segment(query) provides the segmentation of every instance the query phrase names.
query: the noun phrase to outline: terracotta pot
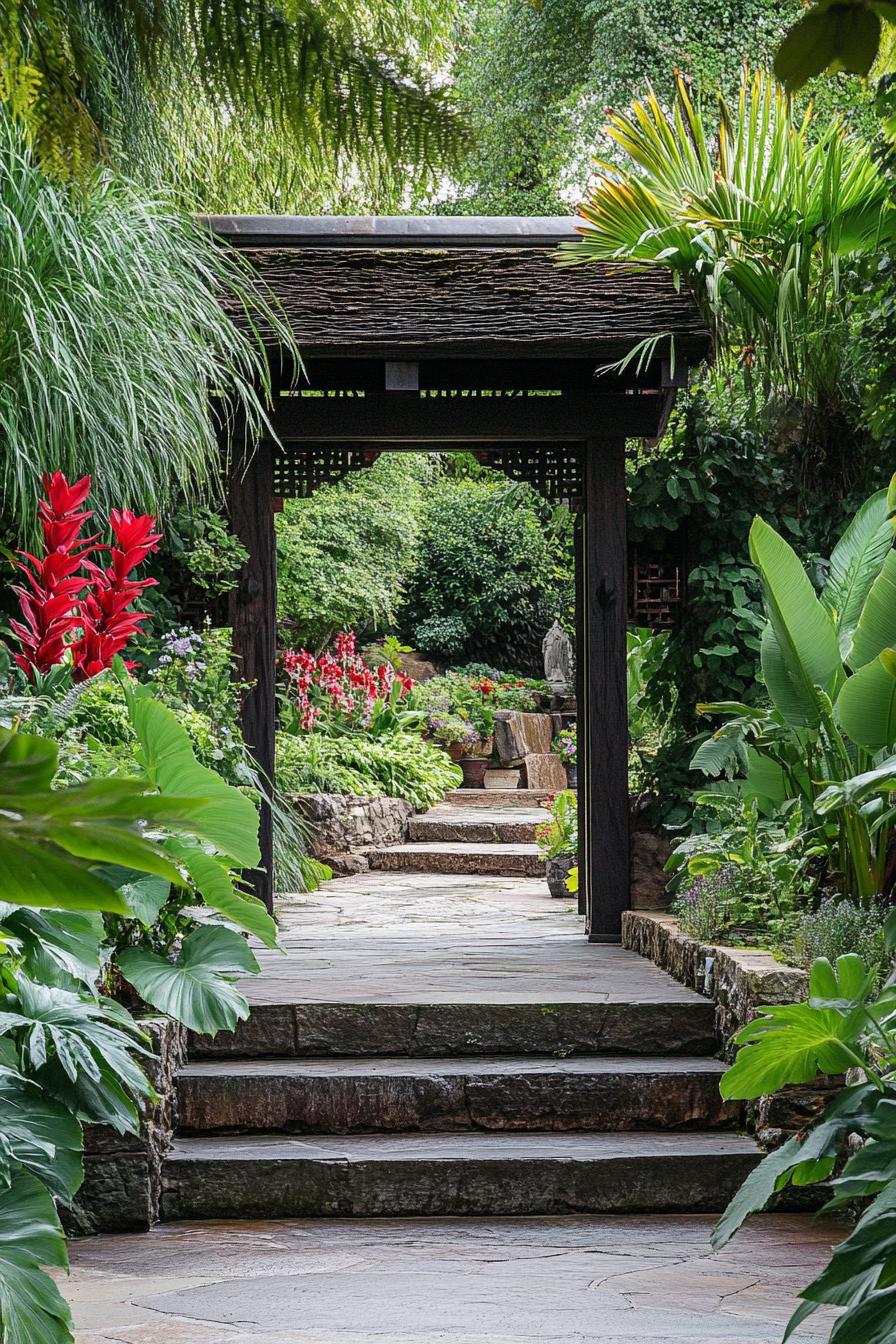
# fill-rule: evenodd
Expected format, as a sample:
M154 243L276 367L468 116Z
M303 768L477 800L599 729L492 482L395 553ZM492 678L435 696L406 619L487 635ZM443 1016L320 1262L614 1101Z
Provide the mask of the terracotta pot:
M555 858L546 860L546 879L551 896L557 898L569 898L570 894L565 883L569 873L576 861L572 855L562 855Z
M463 744L459 742L451 742L445 748L451 760L456 763L460 762L463 758L464 752Z
M485 773L490 763L488 757L472 757L466 756L461 759L460 763L463 773L463 780L461 788L480 789L484 788L484 779Z

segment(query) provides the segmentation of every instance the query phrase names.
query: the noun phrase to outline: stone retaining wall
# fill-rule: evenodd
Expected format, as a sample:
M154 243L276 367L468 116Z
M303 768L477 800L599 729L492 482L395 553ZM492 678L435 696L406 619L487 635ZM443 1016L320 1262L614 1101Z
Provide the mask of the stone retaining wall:
M307 824L310 850L313 856L342 874L366 870L367 860L356 851L402 843L407 839L409 818L415 813L412 804L403 799L388 797L359 797L335 794L295 795L291 801Z
M675 917L662 912L631 910L623 914L622 945L650 959L682 983L716 1002L716 1028L725 1058L733 1059L734 1050L729 1044L731 1036L755 1017L760 1005L801 1002L808 994L808 972L778 962L771 953L756 949L708 945L685 933ZM773 1149L821 1112L840 1083L820 1078L810 1084L789 1087L776 1094L759 1099L748 1107L748 1121L761 1145Z
M61 1212L67 1229L80 1234L148 1230L159 1218L162 1162L170 1146L175 1126L175 1075L186 1059L186 1030L167 1017L142 1018L141 1025L149 1032L154 1058L140 1060L159 1098L142 1106L142 1127L139 1135L120 1134L108 1126L85 1125L85 1178L72 1208Z

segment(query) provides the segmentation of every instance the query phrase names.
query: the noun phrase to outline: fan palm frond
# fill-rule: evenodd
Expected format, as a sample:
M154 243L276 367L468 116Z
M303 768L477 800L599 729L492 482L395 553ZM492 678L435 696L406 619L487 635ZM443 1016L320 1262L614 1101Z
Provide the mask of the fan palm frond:
M878 169L868 145L851 137L838 119L819 129L808 114L797 118L786 94L767 74L744 72L737 108L720 99L713 115L706 112L679 79L674 107L667 110L652 93L629 110L612 116L606 131L628 155L630 168L600 165L590 198L580 206L582 242L563 246L560 261L620 260L668 268L689 284L716 336L720 354L739 361L747 349L769 392L782 392L817 408L834 395L839 363L848 343L851 292L845 276L896 240L896 214L888 180Z

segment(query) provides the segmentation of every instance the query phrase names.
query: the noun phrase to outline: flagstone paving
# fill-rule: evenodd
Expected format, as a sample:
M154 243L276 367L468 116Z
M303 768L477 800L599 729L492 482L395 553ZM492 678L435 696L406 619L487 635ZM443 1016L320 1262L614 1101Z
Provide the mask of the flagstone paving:
M76 1314L77 1344L542 1344L778 1344L799 1290L820 1270L843 1229L837 1222L792 1216L763 1216L743 1230L723 1252L712 1254L707 1241L713 1219L694 1216L538 1219L318 1220L248 1223L172 1224L142 1236L103 1236L72 1245L72 1276L63 1286ZM833 1317L819 1313L794 1336L796 1344L822 1344Z

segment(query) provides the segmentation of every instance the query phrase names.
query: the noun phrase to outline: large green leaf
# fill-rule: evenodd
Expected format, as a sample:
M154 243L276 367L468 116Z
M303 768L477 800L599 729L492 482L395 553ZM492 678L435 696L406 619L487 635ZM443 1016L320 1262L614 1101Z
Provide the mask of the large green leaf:
M149 689L127 686L130 719L140 743L141 762L152 785L164 795L195 801L191 820L193 832L233 861L234 866L253 868L261 861L258 840L258 810L254 803L238 789L228 784L215 772L197 761L188 735L170 710L145 692Z
M0 728L0 795L14 796L22 792L50 789L57 769L58 749L55 742L34 735L18 733L5 728Z
M71 989L76 981L92 989L100 973L100 944L104 936L102 916L96 912L64 911L44 911L0 905L0 927L19 942L22 970L30 979Z
M842 1329L841 1340L854 1344L865 1344L867 1321L849 1308L862 1308L863 1302L875 1299L873 1310L877 1314L884 1304L883 1321L891 1333L877 1337L891 1341L896 1331L896 1302L882 1304L880 1295L874 1293L885 1267L896 1258L896 1181L872 1203L850 1235L834 1248L831 1260L825 1270L799 1295L806 1301L791 1319L784 1339L789 1338L797 1326L822 1305L848 1308L837 1327Z
M784 767L776 760L758 751L753 747L747 747L747 771L742 790L745 799L755 799L761 810L769 816L791 796L792 790Z
M258 898L239 889L227 863L202 849L171 840L169 850L184 867L208 906L218 911L235 924L256 936L268 947L275 948L277 939L277 926L264 905Z
M888 649L882 652L879 657L859 668L846 682L840 692L836 706L836 712L843 730L854 743L871 751L892 748L896 740L896 651Z
M129 914L126 902L116 890L93 873L89 863L79 860L52 844L22 839L12 835L4 828L0 833L0 900L11 905L25 905L40 908L78 910L98 910L123 915Z
M228 928L210 925L197 928L185 938L179 955L174 962L141 948L129 948L119 954L118 965L122 974L148 1003L200 1034L213 1036L220 1030L232 1031L238 1021L248 1017L248 1003L232 982L241 975L258 972L257 962L243 937Z
M23 1169L15 1173L10 1187L0 1192L0 1320L3 1344L72 1344L73 1328L70 1310L55 1283L41 1266L68 1268L65 1240L52 1198L37 1178Z
M820 1072L836 1075L861 1062L857 1047L861 1032L862 1018L857 1014L855 1001L862 997L861 991L867 988L867 978L858 958L840 957L835 970L826 959L816 960L810 973L810 996L819 1004L836 1003L849 1004L848 1010L809 1003L761 1006L758 1011L761 1015L740 1030L733 1040L741 1046L735 1062L722 1078L720 1089L726 1099L748 1099L772 1093L791 1083L810 1082ZM861 969L861 977L856 976L856 961Z
M764 1209L773 1195L790 1183L804 1184L801 1175L810 1174L820 1180L832 1170L846 1135L861 1126L863 1117L871 1110L879 1094L872 1084L863 1084L848 1088L838 1095L821 1120L807 1135L798 1134L770 1153L750 1174L728 1206L712 1234L712 1247L719 1249L726 1244L749 1216Z
M147 1078L133 1057L135 1053L147 1055L140 1029L120 1005L33 982L19 975L16 996L8 996L0 1016L0 1034L16 1036L24 1068L81 1119L108 1124L122 1132L135 1132L140 1124L135 1098L154 1096Z
M831 615L819 601L796 553L778 533L757 517L750 530L750 555L762 578L771 634L762 636L762 664L773 703L786 721L796 726L816 727L820 721L816 687L832 693L843 671L836 631Z
M0 1165L6 1174L12 1164L20 1164L35 1174L57 1197L68 1200L75 1194L83 1178L81 1156L83 1145L81 1126L67 1108L44 1094L36 1082L5 1066L0 1066Z
M821 594L821 602L833 615L840 642L841 652L845 657L867 596L893 544L893 529L890 521L887 491L881 489L863 504L853 518L831 555L829 576Z
M896 791L896 755L884 760L877 766L847 780L829 785L816 799L816 810L822 815L835 811L849 804L860 803L879 793L890 793Z
M885 649L896 647L896 551L891 550L887 555L881 570L871 587L864 604L846 660L852 669L857 669L874 660Z

